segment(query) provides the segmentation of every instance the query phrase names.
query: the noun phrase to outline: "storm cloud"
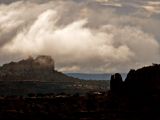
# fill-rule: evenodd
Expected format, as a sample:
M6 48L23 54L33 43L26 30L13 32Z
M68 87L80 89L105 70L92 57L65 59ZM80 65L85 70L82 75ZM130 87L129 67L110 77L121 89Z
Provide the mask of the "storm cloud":
M158 62L160 57L159 52L159 42L158 25L160 25L159 18L153 15L159 16L159 2L145 1L124 2L124 0L119 1L109 0L58 0L53 1L45 0L47 1L35 0L29 0L27 1L11 1L5 2L1 1L0 10L0 53L0 63L2 64L11 60L18 60L24 58L26 58L31 55L34 56L41 54L51 55L55 60L57 69L64 72L127 72L130 68L134 68ZM145 6L150 6L155 9L150 9Z

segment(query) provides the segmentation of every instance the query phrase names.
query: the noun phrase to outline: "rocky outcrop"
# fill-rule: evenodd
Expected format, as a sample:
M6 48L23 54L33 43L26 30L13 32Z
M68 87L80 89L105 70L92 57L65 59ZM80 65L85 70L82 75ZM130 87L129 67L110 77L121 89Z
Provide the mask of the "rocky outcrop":
M41 56L43 55L39 56L34 59L33 57L29 57L28 59L22 60L18 62L12 62L8 64L4 64L1 68L1 70L16 71L32 70L45 69L50 69L54 70L54 60L49 56Z
M135 70L131 70L128 74L126 79L124 83L126 91L138 94L138 93L141 94L153 94L158 91L160 91L160 65L156 64L154 64L154 65L146 67L140 68L142 69Z
M53 75L56 72L54 68L54 60L49 56L40 55L34 59L33 57L29 57L28 59L22 60L18 62L13 62L6 64L5 64L1 67L0 68L0 80L40 80L45 78L46 79L50 79L54 78ZM55 74L54 76L56 76Z
M121 92L121 91L123 88L123 83L121 75L119 73L115 73L117 74L111 76L110 87L111 91L115 93L117 93Z
M155 113L159 112L159 109L156 109L160 107L160 105L159 100L160 102L160 65L156 64L153 64L155 65L145 67L135 70L130 70L125 80L123 82L121 79L120 74L117 74L117 73L111 77L111 79L110 84L111 84L110 88L111 88L109 96L109 105L113 107L110 107L115 110L125 111L129 111L135 113ZM147 114L144 114L144 116L145 118Z
M124 91L128 93L129 94L151 94L156 91L160 91L160 65L156 64L153 64L155 65L145 67L135 70L130 70L124 82L122 82L121 75L117 73L111 77L111 91Z
M0 95L26 95L29 93L59 93L64 92L72 94L78 92L78 93L83 94L86 92L91 91L104 91L108 90L107 86L109 86L109 85L108 81L89 81L81 80L77 78L70 77L62 73L55 70L54 65L54 60L49 56L43 56L42 55L35 58L31 57L27 59L16 62L12 62L4 65L0 68Z

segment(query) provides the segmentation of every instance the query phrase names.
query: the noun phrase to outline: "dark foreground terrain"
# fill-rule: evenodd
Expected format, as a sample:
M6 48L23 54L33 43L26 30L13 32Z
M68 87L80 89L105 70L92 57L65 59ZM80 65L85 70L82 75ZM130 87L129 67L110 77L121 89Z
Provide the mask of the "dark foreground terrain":
M107 102L106 93L89 93L85 96L80 96L77 94L71 96L63 93L58 95L50 94L36 94L38 95L30 94L24 98L20 96L1 97L0 100L0 119L15 119L22 120L20 119L26 120L30 119L31 120L38 120L50 118L55 119L102 119L106 118L106 106Z
M141 68L137 70L130 70L125 80L122 80L122 76L118 73L111 76L110 84L105 81L85 81L67 76L59 72L54 69L54 62L52 58L48 56L39 56L36 58L31 58L17 62L13 62L3 65L0 69L0 120L6 119L13 120L11 119L24 120L31 120L54 119L66 119L73 120L77 119L84 120L160 120L160 65L156 64L146 67Z
M15 119L18 120L35 120L52 119L56 119L60 120L63 119L76 120L74 119L81 120L152 120L159 120L160 118L159 113L160 115L160 106L159 102L160 98L149 101L140 98L140 99L137 98L133 100L130 100L130 98L122 97L121 98L117 96L108 95L107 93L100 93L94 92L96 93L88 93L84 96L79 96L79 94L72 95L72 96L65 94L64 93L55 95L53 94L29 94L28 97L16 96L5 96L7 97L1 96L0 99L0 120L8 119L11 120Z
M117 73L111 76L110 87L110 91L106 92L89 92L84 95L79 95L78 93L73 95L63 93L59 94L29 94L25 97L21 96L0 96L0 119L13 119L22 120L20 119L26 120L30 119L30 120L53 119L68 119L72 120L76 119L85 120L159 120L160 118L160 65L154 65L152 66L146 67L136 70L132 70L128 73L127 78L123 82L121 75Z
M14 96L12 95L24 96L24 97L28 95L29 93L40 94L38 93L45 94L52 93L57 94L65 92L67 94L74 95L72 94L79 93L80 95L84 95L87 93L85 92L96 91L108 91L109 89L109 81L94 81L84 80L77 80L76 82L64 81L47 81L49 82L41 81L0 81L0 97L1 95L6 96Z

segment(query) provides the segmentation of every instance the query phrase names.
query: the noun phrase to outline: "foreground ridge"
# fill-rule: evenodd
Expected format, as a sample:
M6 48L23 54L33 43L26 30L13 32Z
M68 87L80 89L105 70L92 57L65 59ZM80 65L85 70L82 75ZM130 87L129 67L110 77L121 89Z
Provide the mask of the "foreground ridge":
M154 65L146 67L136 70L130 70L125 81L123 81L121 75L117 73L111 77L111 84L110 88L111 88L109 92L89 92L82 96L77 93L73 95L63 93L59 94L53 94L55 93L47 94L30 94L26 97L22 96L0 96L0 105L1 106L0 113L0 119L29 119L34 120L50 118L55 119L68 119L72 120L76 119L95 120L152 120L150 119L156 120L160 119L159 113L160 115L159 107L160 109L160 100L159 79L160 65Z

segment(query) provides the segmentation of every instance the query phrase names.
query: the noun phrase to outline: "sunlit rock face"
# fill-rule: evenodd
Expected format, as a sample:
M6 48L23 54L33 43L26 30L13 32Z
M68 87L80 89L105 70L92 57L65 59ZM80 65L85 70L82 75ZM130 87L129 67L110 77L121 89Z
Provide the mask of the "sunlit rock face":
M35 59L31 57L27 58L29 59L22 60L18 62L13 62L6 64L1 67L0 68L0 80L29 80L34 79L41 78L41 76L51 76L53 74L54 70L54 60L49 56L39 55L41 56L36 57Z

